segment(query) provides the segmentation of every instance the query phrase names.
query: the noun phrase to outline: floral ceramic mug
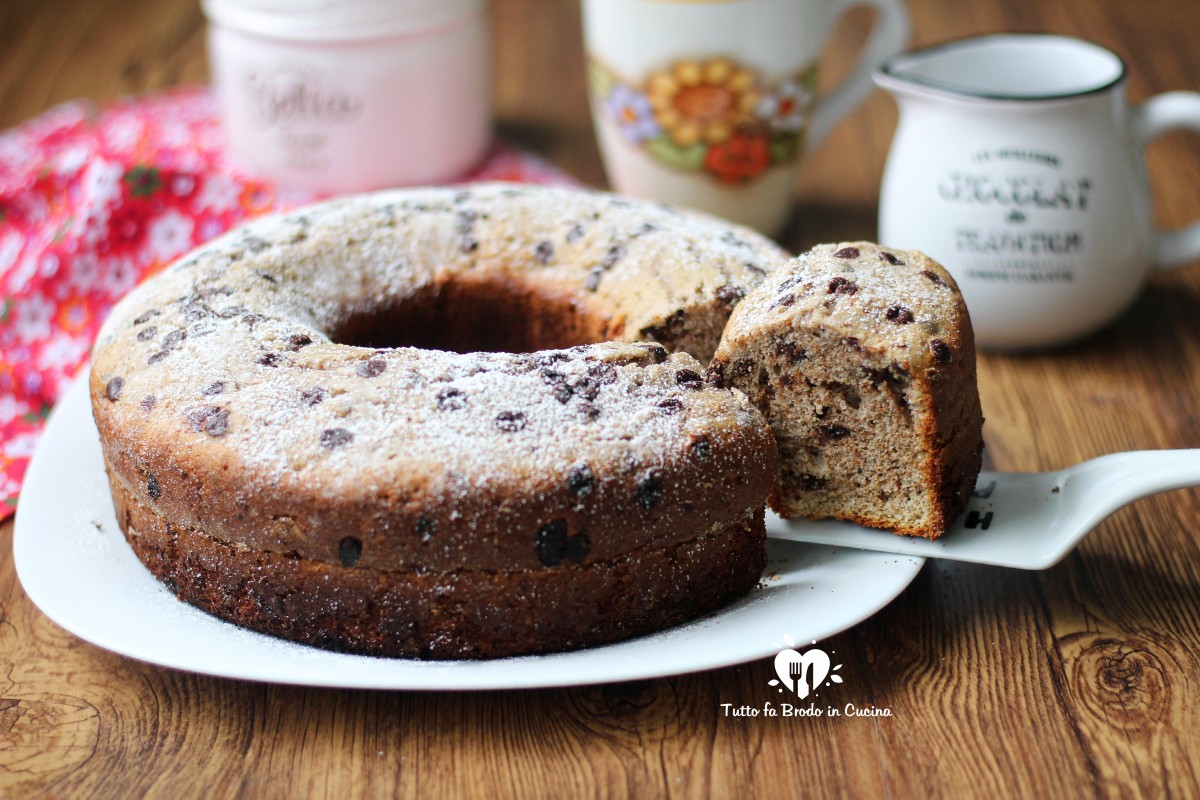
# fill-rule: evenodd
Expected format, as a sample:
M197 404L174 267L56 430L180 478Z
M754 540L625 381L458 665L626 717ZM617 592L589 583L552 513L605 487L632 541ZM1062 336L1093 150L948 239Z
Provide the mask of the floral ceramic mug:
M698 208L772 234L778 232L789 215L797 165L841 117L860 104L871 90L871 70L904 48L910 27L903 0L582 0L594 123L610 183L617 192ZM817 102L818 57L839 15L854 5L873 6L880 14L855 70L831 93Z

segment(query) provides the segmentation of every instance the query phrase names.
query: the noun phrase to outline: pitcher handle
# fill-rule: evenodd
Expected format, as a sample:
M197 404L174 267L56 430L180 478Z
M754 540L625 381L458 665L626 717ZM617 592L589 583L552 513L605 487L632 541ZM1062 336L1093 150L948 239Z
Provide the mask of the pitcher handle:
M1162 93L1152 98L1134 110L1134 129L1139 145L1143 148L1158 136L1171 130L1186 129L1200 132L1200 93L1181 91ZM1200 258L1200 221L1178 230L1156 232L1154 264L1156 268L1171 268L1180 266Z
M908 43L910 34L910 19L903 0L834 0L833 15L835 19L854 6L868 6L876 9L878 16L853 72L826 97L818 101L808 132L809 151L814 150L840 119L861 104L873 89L871 73L885 61L901 52Z

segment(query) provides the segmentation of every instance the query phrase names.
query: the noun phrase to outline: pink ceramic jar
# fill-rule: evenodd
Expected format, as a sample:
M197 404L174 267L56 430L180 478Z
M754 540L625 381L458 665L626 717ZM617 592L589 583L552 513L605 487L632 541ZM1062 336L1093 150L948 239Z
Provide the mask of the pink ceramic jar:
M489 47L484 0L202 0L209 23L210 64L223 120L234 155L285 187L331 193L347 193L400 185L438 183L459 177L483 157L490 136Z

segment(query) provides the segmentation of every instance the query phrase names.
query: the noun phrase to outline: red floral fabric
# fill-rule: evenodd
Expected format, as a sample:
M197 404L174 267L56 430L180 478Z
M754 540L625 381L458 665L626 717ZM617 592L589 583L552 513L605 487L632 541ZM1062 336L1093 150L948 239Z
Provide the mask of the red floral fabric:
M214 101L207 87L126 99L100 111L83 100L62 105L0 136L0 521L12 513L28 461L52 406L86 360L95 335L112 305L136 284L187 251L250 217L314 201L314 195L284 191L236 164L225 151ZM536 157L498 143L466 181L501 180L572 185L574 180Z

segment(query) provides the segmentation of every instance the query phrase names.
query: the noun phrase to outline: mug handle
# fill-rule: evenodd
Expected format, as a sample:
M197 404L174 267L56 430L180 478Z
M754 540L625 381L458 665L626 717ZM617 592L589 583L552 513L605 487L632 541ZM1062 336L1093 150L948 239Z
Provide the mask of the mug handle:
M1134 130L1139 146L1143 148L1160 135L1174 129L1189 129L1200 133L1200 93L1181 91L1159 94L1135 109L1133 118ZM1172 231L1157 231L1155 237L1154 266L1158 268L1171 268L1184 265L1200 257L1200 221L1184 228Z
M809 147L814 150L840 119L861 104L873 89L871 73L885 61L901 52L908 43L910 34L910 18L903 0L835 0L832 11L834 20L849 9L856 6L868 6L876 9L878 16L853 72L826 97L819 99L807 135Z

